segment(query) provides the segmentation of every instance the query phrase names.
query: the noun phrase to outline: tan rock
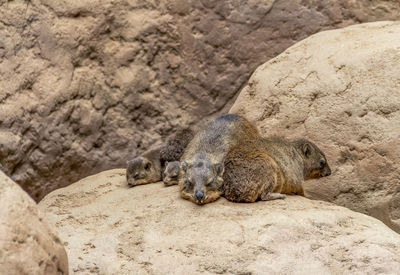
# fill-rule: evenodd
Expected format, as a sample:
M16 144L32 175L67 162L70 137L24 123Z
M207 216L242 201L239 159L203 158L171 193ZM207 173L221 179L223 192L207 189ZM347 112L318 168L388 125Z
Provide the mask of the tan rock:
M400 135L400 22L381 22L358 25L337 30L318 33L298 43L281 54L258 68L234 104L230 112L241 114L257 125L263 134L270 135L276 134L291 137L305 137L313 141L325 152L332 171L332 176L305 183L307 197L326 200L376 217L400 233Z
M295 42L321 30L335 28L361 22L400 18L400 1L340 0L259 0L247 1L225 0L213 1L163 0L159 1L141 0L98 0L94 1L50 0L10 1L0 1L0 132L4 131L14 140L5 142L0 136L0 166L37 200L52 190L66 185L88 175L107 169L125 166L125 162L176 130L178 125L186 125L227 112L236 95L256 67L280 53Z
M216 273L239 274L374 274L379 273L390 274L397 273L400 267L400 236L377 219L326 202L310 200L299 196L290 196L284 200L245 204L233 203L221 198L215 203L199 206L180 198L177 186L164 187L162 183L139 186L130 189L126 187L125 170L119 169L104 172L84 179L67 187L52 192L38 204L65 241L70 261L70 271L78 274L91 272L99 274L212 274Z
M53 229L47 222L34 201L14 182L2 172L0 170L0 196L1 200L0 205L0 274L68 274L68 261L66 252L63 245Z

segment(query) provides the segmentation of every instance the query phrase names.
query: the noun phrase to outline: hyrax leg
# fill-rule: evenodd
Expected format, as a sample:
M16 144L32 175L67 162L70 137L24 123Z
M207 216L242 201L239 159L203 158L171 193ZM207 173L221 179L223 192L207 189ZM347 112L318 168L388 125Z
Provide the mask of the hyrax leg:
M264 201L274 200L279 199L285 199L286 197L286 195L278 193L274 193L264 192L261 196L261 200Z

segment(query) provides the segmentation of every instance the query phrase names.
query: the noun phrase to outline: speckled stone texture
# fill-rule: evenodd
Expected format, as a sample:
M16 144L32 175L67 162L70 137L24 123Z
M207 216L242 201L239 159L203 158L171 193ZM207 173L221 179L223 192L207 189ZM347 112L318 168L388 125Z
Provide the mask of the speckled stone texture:
M305 137L316 143L325 152L333 175L318 180L305 182L306 197L326 200L375 217L381 220L394 230L400 233L400 44L400 22L378 22L353 26L337 30L322 32L312 36L296 44L277 57L259 67L255 72L233 106L231 112L241 114L256 124L264 135L281 135L289 137Z
M400 5L398 1L341 0L307 1L301 0L207 1L175 0L171 1L141 0L96 0L90 1L52 0L0 1L0 165L37 200L53 189L66 185L88 175L108 168L125 166L125 162L176 130L178 125L187 125L228 111L236 96L256 67L280 53L295 42L321 30L335 28L361 22L399 18Z
M100 173L48 194L39 204L40 209L46 213L46 217L57 229L59 235L65 243L70 262L70 272L76 274L268 274L396 274L400 268L400 235L391 230L379 220L330 203L310 200L300 196L289 196L283 200L243 204L230 202L222 198L213 203L199 206L181 198L177 186L165 187L161 182L127 189L124 168Z
M14 182L2 172L0 170L0 270L0 274L8 274L12 275L27 274L68 274L68 261L66 252L62 243L52 227L48 223L43 214L38 208L35 202Z

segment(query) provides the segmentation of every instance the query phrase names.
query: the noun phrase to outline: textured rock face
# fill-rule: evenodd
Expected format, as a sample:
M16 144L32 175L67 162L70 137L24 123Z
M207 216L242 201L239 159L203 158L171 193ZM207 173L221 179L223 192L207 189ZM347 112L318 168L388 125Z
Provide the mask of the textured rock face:
M231 111L243 115L260 127L262 133L268 135L278 134L291 137L302 136L314 141L326 153L328 161L332 169L332 176L315 181L309 181L305 183L307 197L326 200L376 217L400 233L400 74L400 23L381 22L359 25L333 31L322 32L304 40L258 68L247 85L240 94Z
M2 172L0 170L0 196L1 200L0 205L0 274L68 274L68 264L67 255L63 245L53 230L45 220L43 214L39 211L35 202L15 183Z
M400 9L399 1L339 1L333 0L320 2L297 0L285 1L259 0L242 3L233 0L213 1L121 1L107 1L34 0L30 1L0 1L0 165L37 200L51 190L106 168L125 166L125 161L147 149L152 144L173 131L177 125L185 125L227 110L237 93L257 66L279 53L295 42L319 30L343 26L359 22L398 18Z
M70 272L108 274L122 273L179 274L221 273L236 274L338 274L349 273L356 274L397 273L400 267L400 236L376 219L326 202L314 201L298 196L290 196L284 200L246 204L232 203L222 198L215 203L199 206L180 198L177 186L164 187L162 183L145 185L127 189L123 168L104 172L84 179L65 188L59 189L46 196L38 205L50 222L55 225L61 238L65 241L70 261Z

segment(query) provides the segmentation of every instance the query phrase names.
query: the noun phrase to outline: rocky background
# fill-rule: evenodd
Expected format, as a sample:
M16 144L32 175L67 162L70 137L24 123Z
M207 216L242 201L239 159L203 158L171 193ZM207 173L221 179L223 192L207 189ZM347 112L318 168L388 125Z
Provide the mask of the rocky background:
M19 186L3 173L0 170L0 196L1 200L0 215L0 274L68 274L69 266L67 254L63 243L58 236L53 226L49 224L44 215L38 208L37 204Z
M23 1L0 0L0 164L3 169L37 200L52 190L104 169L125 166L125 162L175 130L179 125L191 125L204 118L210 118L222 112L226 112L254 69L259 65L278 54L297 41L319 31L369 21L399 19L400 1L339 0L313 1L309 0L197 1L182 0L166 1L147 0L105 1L37 0Z

